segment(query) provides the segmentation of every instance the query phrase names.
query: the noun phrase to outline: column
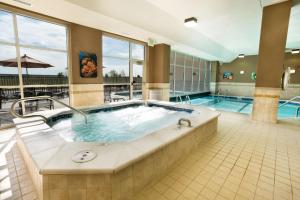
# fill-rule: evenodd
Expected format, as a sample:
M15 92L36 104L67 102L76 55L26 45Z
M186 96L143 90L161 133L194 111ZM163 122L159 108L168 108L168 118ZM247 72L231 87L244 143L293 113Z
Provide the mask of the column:
M145 90L146 98L144 99L154 99L158 100L169 101L170 83L169 84L170 62L170 46L166 44L158 44L153 47L149 46L148 49L147 70L147 77Z
M277 123L277 113L280 94L281 80L283 70L286 42L291 8L292 4L291 0L284 2L268 6L263 8L263 15L262 20L260 40L257 73L257 77L254 96L254 102L252 114L252 119L258 121Z
M70 29L70 49L71 49L69 57L70 65L69 64L70 84L70 105L73 106L78 107L85 106L83 107L95 106L100 105L104 103L104 94L102 68L102 50L101 46L102 36L102 32L98 30L75 24L71 24ZM80 64L79 53L84 52L96 54L97 58L97 77L89 78L85 78L80 76Z

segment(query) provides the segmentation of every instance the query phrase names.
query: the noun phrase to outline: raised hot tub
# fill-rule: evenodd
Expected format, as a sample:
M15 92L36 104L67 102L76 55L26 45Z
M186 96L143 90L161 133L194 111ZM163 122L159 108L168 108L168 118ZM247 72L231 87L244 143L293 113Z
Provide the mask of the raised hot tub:
M96 196L100 196L104 199L129 199L148 184L154 182L161 177L178 161L189 153L200 144L216 133L217 129L218 112L203 107L187 105L180 105L172 103L155 101L128 101L130 102L117 103L90 109L82 109L88 116L88 124L85 124L80 115L73 114L68 110L64 109L38 112L48 118L48 124L37 120L37 118L27 119L15 119L18 133L18 144L39 194L40 199L71 199L75 196L80 199L95 199ZM192 127L182 125L180 128L177 124L180 118L185 118L191 121Z

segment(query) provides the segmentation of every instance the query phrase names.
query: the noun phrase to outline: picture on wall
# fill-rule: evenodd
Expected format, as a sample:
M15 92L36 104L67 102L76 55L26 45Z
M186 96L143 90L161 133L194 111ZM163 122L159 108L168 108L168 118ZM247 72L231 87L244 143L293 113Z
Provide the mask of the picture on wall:
M227 79L232 80L233 78L233 73L231 72L224 72L223 75L223 79Z
M252 72L251 74L251 78L252 80L256 80L256 72Z
M93 78L97 77L97 58L96 54L84 52L80 52L79 56L80 60L80 76L84 78Z

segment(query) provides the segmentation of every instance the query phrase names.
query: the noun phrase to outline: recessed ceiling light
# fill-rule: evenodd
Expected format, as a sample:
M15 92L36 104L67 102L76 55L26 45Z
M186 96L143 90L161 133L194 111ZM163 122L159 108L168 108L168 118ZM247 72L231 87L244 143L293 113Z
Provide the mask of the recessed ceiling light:
M21 0L12 0L14 1L22 4L28 6L32 6L32 4L28 2Z
M195 17L191 17L189 18L188 18L184 20L184 24L185 26L191 28L189 27L193 27L197 26L197 19Z
M244 58L246 56L244 54L240 54L239 53L238 58Z
M299 54L300 53L300 49L294 49L290 52L293 54Z

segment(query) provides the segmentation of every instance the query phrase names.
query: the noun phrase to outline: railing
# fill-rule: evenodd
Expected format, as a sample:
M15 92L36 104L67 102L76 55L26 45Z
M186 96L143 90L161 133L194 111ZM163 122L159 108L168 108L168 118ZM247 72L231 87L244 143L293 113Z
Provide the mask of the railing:
M300 96L296 96L292 98L279 106L280 107L281 107L297 99L300 99Z
M182 126L182 122L186 122L188 125L188 127L192 127L191 122L189 119L185 118L180 118L178 121L177 126L180 128Z
M177 95L176 97L176 101L177 103L179 99L182 104L182 100L181 96Z
M284 106L289 103L292 102L297 99L300 99L300 96L296 96L292 98L279 106L280 107ZM299 116L300 112L300 105L297 109L296 114L296 118Z
M62 76L56 75L22 75L23 79L23 84L26 85L53 85L68 84L68 77L66 76L60 75ZM3 86L18 86L19 84L19 78L17 74L0 74L0 85Z
M186 95L185 99L187 103L188 102L190 104L191 104L191 100L189 96L190 95Z
M39 96L35 97L29 97L21 99L16 100L11 106L11 108L10 112L14 117L25 118L39 117L42 118L45 123L47 122L47 118L45 116L41 115L25 115L27 116L17 114L15 111L15 105L20 102L28 101L33 100L49 100L54 101L76 112L80 114L84 117L86 125L87 123L87 117L85 113L79 110L64 103L60 101L49 96Z

